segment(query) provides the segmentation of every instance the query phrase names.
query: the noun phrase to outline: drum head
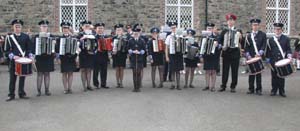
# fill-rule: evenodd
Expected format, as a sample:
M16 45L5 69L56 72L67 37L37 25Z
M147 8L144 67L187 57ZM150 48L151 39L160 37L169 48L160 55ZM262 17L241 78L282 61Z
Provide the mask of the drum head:
M246 61L247 64L250 64L258 61L261 60L261 57L255 57L253 58L249 59L251 60Z
M287 65L291 63L291 60L289 59L283 59L278 61L275 63L276 68L277 67L281 67Z
M23 58L16 59L15 62L18 63L25 64L29 64L33 62L32 60L28 58L22 57Z

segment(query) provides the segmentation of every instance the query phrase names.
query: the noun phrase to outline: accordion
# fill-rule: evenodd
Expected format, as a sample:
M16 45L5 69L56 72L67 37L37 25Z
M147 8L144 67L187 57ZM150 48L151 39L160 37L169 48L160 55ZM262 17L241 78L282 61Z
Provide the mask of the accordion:
M165 49L165 44L163 40L156 40L158 39L154 40L153 40L152 44L153 42L152 46L153 44L153 52L163 52Z
M98 50L99 52L108 51L112 51L112 38L101 38L99 39L98 40Z
M88 38L84 40L82 47L82 49L87 51L90 52L95 52L93 51L97 50L97 42L94 35L85 35L86 38Z
M113 52L120 52L124 53L128 51L126 51L126 46L128 41L126 36L124 35L120 37L119 37L116 39L114 39L113 44Z
M78 45L78 40L76 38L72 38L71 37L67 38L60 38L59 54L59 55L63 55L68 54L75 55L79 44Z
M242 37L241 33L235 30L229 30L229 31L225 33L224 38L223 45L224 43L224 47L225 51L228 47L231 48L238 48L240 43L240 40Z
M180 37L176 40L176 44L175 49L177 53L185 53L187 51L186 44L186 39L182 37Z
M188 46L187 58L186 56L186 58L193 60L196 56L199 49L197 48L199 47L192 46Z
M50 54L55 53L55 48L56 42L55 38L50 37L50 34L48 33L41 33L40 32L39 37L36 37L35 46L35 55L43 55L41 54L52 55Z
M203 38L201 43L200 54L200 55L204 55L204 54L208 55L213 54L215 53L215 49L216 47L214 43L215 43L215 39L213 38L209 38L205 37L207 38Z

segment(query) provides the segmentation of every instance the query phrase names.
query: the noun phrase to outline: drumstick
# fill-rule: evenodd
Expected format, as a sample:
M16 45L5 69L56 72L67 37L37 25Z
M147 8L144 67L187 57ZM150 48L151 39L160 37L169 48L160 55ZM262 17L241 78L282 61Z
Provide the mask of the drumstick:
M38 72L37 69L35 62L35 60L33 60L32 65L34 71L37 72Z
M273 71L274 71L274 69L271 64L267 64L269 68Z

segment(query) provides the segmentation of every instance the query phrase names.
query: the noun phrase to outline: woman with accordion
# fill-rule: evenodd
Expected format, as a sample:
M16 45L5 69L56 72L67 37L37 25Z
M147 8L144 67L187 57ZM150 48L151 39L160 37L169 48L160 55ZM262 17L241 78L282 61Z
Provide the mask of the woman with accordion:
M150 30L151 34L152 32L152 37L148 42L148 47L149 55L151 62L151 72L152 84L153 88L155 88L157 87L155 83L156 70L158 67L159 76L160 80L160 84L159 84L158 88L162 88L163 86L163 81L164 63L164 48L165 46L163 41L160 37L159 39L159 35L158 35L160 31L158 28L155 27Z
M112 54L113 62L113 66L116 70L116 76L117 84L117 88L123 88L124 69L126 66L127 52L128 52L127 48L128 44L128 37L131 37L124 34L123 33L123 29L124 25L120 24L116 24L118 25L115 25L116 36L114 37L113 38L113 50Z
M55 47L56 42L53 36L53 35L48 32L48 27L49 23L47 20L43 20L38 23L40 27L40 33L33 38L33 51L35 54L35 61L37 73L37 89L38 93L37 96L41 96L41 89L43 81L44 79L45 89L45 95L50 96L51 94L49 90L50 86L50 72L53 72L54 70Z
M93 90L90 83L91 83L91 74L92 70L94 67L94 55L97 49L97 42L95 38L95 34L91 28L91 24L93 24L89 21L83 21L81 23L83 31L79 33L78 38L79 40L80 38L80 44L79 46L80 50L79 57L79 61L81 73L81 77L84 90L84 92Z
M76 60L77 56L76 52L78 47L77 42L78 42L76 38L72 38L72 34L70 30L71 24L68 22L63 22L61 23L62 31L63 35L58 39L58 43L56 47L57 47L56 52L58 55L60 60L60 64L62 76L62 80L64 88L64 94L72 94L72 88L71 90L73 78L73 71L74 73L77 69L77 64Z
M187 56L184 60L186 68L185 69L185 84L184 88L194 88L193 84L194 74L195 68L197 67L197 63L199 63L199 58L197 52L198 54L199 47L197 43L196 44L195 39L194 37L196 33L195 30L189 29L188 28L187 33L186 42L188 46L187 52ZM188 84L189 76L190 78L189 86Z
M207 30L208 31L212 33L207 37L206 47L211 47L204 50L206 50L204 54L202 55L204 62L204 68L203 68L206 72L205 76L206 82L206 87L202 90L205 91L210 90L213 92L215 91L216 73L216 71L218 67L218 61L221 47L223 47L216 41L218 41L218 37L215 32L216 32L215 28L215 24L211 23L208 23L206 24Z

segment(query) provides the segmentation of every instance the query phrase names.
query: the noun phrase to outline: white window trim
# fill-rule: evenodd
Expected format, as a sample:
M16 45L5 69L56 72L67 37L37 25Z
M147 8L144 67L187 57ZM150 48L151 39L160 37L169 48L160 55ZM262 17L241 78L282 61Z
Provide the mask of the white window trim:
M79 32L79 30L75 30L76 28L76 18L74 14L75 14L75 10L76 8L74 7L79 6L87 6L87 10L86 13L87 11L86 17L89 18L88 7L88 0L87 1L87 3L85 4L79 4L74 1L76 0L71 0L73 1L72 4L70 4L62 3L62 0L60 0L59 11L59 20L61 24L62 20L62 16L61 18L62 14L62 8L60 7L65 6L72 6L73 14L72 13L73 17L73 20L71 24L72 24L72 28L74 31L75 32ZM58 27L60 28L60 32L61 30L62 32L61 27Z
M288 25L284 25L289 27L287 27L287 33L285 34L289 35L290 33L290 18L291 18L290 16L291 12L290 14L291 10L290 12L291 6L291 0L288 0L288 7L286 8L279 8L279 1L281 0L276 0L276 6L274 7L266 7L266 10L274 10L276 11L275 22L279 22L279 18L278 14L279 16L279 11L282 10L288 11ZM272 33L268 32L269 33L266 33L271 35L275 33Z
M180 14L180 10L181 8L179 7L190 7L192 8L191 21L191 27L193 30L194 26L194 0L190 0L192 1L190 5L184 4L180 4L181 2L181 0L178 0L178 3L174 4L168 4L168 0L165 0L165 23L167 20L167 8L168 6L173 7L177 7L178 9L177 15L178 17L177 21L178 23L178 28L181 28L181 23L180 18L181 20L180 16L181 18Z

